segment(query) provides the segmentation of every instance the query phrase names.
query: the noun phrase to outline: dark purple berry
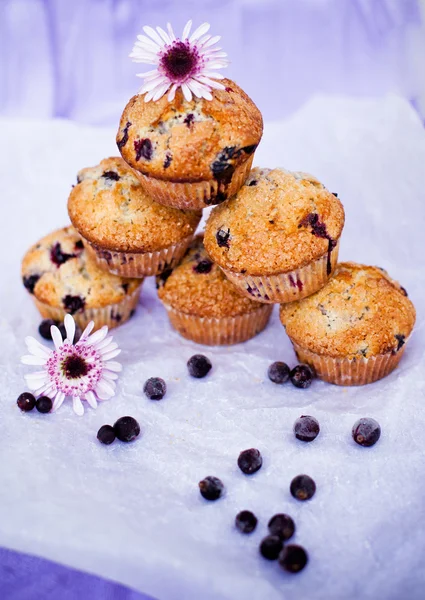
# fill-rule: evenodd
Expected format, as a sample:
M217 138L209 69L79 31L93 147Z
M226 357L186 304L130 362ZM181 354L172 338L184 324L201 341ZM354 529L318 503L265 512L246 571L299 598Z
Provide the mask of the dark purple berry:
M404 296L405 294L406 298L408 295L407 291L404 287L400 286L400 289Z
M63 304L66 311L72 315L79 311L83 311L85 304L85 299L79 296L66 295L63 299Z
M102 444L109 445L113 443L115 441L116 437L114 428L110 425L103 425L99 430L97 434L97 438Z
M188 369L191 376L197 378L202 378L206 376L212 368L212 364L210 360L206 356L199 354L193 356L188 360L187 365Z
M268 370L268 376L271 381L276 384L282 384L286 382L289 378L290 373L290 369L286 363L277 361L271 364Z
M131 125L131 122L127 122L125 127L123 130L123 136L120 141L117 142L117 145L120 150L123 146L125 146L128 141L128 130Z
M189 129L191 125L194 121L194 115L193 113L189 113L185 118L183 122L187 125L187 126Z
M262 457L258 449L251 448L241 452L238 458L238 465L242 472L249 475L253 474L261 468L262 464Z
M153 148L152 143L150 139L146 138L147 139L143 139L134 141L134 147L136 154L136 161L139 161L142 157L147 160L152 160Z
M65 263L70 259L75 258L75 254L68 254L63 252L61 246L58 241L51 249L50 254L50 260L58 267Z
M256 186L257 184L257 180L253 180L247 185L252 186Z
M268 560L277 560L282 549L283 545L281 538L278 536L273 535L269 535L263 539L260 545L259 549L262 556Z
M283 548L279 556L279 565L286 571L292 573L297 573L303 569L306 565L308 561L308 556L304 548L298 545L293 544L289 544Z
M152 377L145 382L143 390L145 394L149 399L154 400L161 400L165 396L166 392L166 384L164 380L158 377Z
M290 491L292 496L298 500L303 501L311 499L315 493L316 489L316 485L313 479L307 475L297 475L292 481L290 485Z
M338 193L332 193L334 196L338 198Z
M295 531L295 524L293 520L289 515L282 513L273 516L268 523L268 527L270 535L277 536L283 541L289 540L293 535Z
M224 486L222 482L218 477L209 476L198 483L201 495L207 500L213 501L219 499L222 495L224 490Z
M397 342L397 346L396 351L398 351L402 348L405 343L405 336L402 334L397 334L394 336L398 343Z
M165 158L163 165L164 169L167 169L170 165L172 161L172 157L171 153L167 152Z
M81 252L84 248L84 244L83 244L82 240L77 240L75 243L74 247L77 252Z
M196 265L193 268L194 271L199 274L208 274L211 270L213 266L213 262L207 259L203 259L205 260L202 260Z
M253 153L257 147L257 144L251 144L253 145L246 146L242 148L243 152L244 152L249 155Z
M25 392L21 394L20 395L17 400L17 404L21 411L26 412L33 410L36 404L36 400L33 394L26 392Z
M125 442L131 442L139 436L140 432L140 426L136 419L130 416L125 416L118 419L115 423L113 427L116 436L120 441Z
M235 168L232 161L236 160L241 154L242 150L234 146L230 147L225 147L221 152L217 154L216 159L211 166L211 170L215 179L224 183L227 184L231 181Z
M236 528L242 533L248 534L254 531L257 525L258 520L254 514L251 511L245 510L237 514L235 521Z
M41 276L42 275L35 274L33 275L23 277L23 284L26 289L32 294L34 293L34 289L36 284L40 278Z
M114 171L106 171L102 174L102 178L106 179L107 180L118 181L120 180L120 176Z
M52 340L51 331L51 327L53 326L57 326L58 322L52 319L44 319L40 324L38 329L39 333L44 339L48 340Z
M292 383L295 387L304 389L310 386L314 377L313 372L309 366L301 364L294 367L290 373L290 379Z
M365 447L369 447L374 445L379 439L381 434L381 429L379 423L375 419L371 418L360 418L354 425L352 429L352 436L355 442L360 445Z
M219 229L216 234L216 240L219 247L225 247L229 248L230 233L230 229L226 229L228 230L226 231L223 229Z
M49 413L52 409L53 404L51 399L50 398L46 396L41 396L36 402L36 407L39 412L45 414L45 413Z
M158 289L164 286L166 282L172 273L174 269L168 269L157 275L156 280L156 288Z
M314 440L318 435L320 431L319 423L314 417L310 416L305 416L303 415L296 420L294 424L294 433L297 439L306 442L310 442Z

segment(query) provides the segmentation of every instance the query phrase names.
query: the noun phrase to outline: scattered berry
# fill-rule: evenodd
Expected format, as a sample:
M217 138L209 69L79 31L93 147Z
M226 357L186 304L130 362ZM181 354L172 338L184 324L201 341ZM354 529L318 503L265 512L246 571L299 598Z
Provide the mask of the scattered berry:
M99 430L97 434L97 438L102 444L109 445L113 443L115 441L116 437L114 428L110 425L103 425Z
M261 468L262 464L262 457L258 449L251 448L241 452L238 459L238 465L242 472L249 475L253 474Z
M219 499L222 495L224 490L224 486L222 482L218 477L209 476L199 482L199 487L201 495L206 499L212 501Z
M255 515L251 511L245 510L237 514L235 519L235 523L236 527L241 533L248 534L254 531L257 525L258 521Z
M294 424L294 433L297 439L306 442L310 442L314 440L318 435L320 431L319 423L314 417L310 416L305 416L303 415L296 420Z
M299 500L304 501L312 498L315 493L316 489L316 485L313 479L307 475L297 475L292 481L290 485L290 491L293 497Z
M292 573L296 573L302 570L306 565L308 561L308 556L305 550L301 546L293 544L289 544L283 548L279 556L279 564L282 568L288 572Z
M36 407L39 412L44 414L49 413L52 409L53 404L51 399L50 398L46 396L41 396L36 402Z
M289 540L293 535L295 531L295 524L293 520L289 515L281 513L273 516L268 523L268 528L271 536L277 536L283 541Z
M276 384L282 384L286 382L289 378L290 373L290 369L286 363L277 361L271 364L268 370L268 376L271 381Z
M48 340L52 340L51 331L50 332L51 326L58 325L57 321L56 321L52 319L44 319L40 324L38 329L39 333L44 339Z
M145 382L143 390L147 397L152 400L161 400L165 396L166 392L166 384L164 380L160 378L156 377L152 377Z
M199 354L194 355L188 360L187 365L189 373L192 377L198 378L202 378L206 376L212 368L212 363L206 356Z
M21 411L26 412L32 411L36 404L36 402L35 398L32 393L25 392L21 394L20 395L17 400L17 404Z
M126 442L130 442L137 438L140 433L140 426L138 422L133 417L129 416L124 416L117 420L113 427L116 437L121 441Z
M360 418L354 425L352 429L352 436L355 442L360 445L365 447L369 447L374 445L379 439L381 434L381 429L379 423L375 419L371 418Z
M269 560L277 560L282 549L283 545L281 538L278 536L273 535L269 535L263 539L261 543L259 548L261 555L265 558Z
M293 385L298 388L304 388L302 389L308 388L311 384L314 376L311 368L307 365L301 365L296 366L290 373L290 379Z

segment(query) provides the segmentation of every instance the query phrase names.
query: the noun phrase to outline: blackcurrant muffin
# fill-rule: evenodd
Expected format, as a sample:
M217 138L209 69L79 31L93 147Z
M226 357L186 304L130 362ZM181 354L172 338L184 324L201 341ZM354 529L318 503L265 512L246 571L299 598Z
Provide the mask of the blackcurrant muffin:
M207 223L205 233L205 247L212 260L220 266L228 278L248 297L259 302L270 303L283 303L300 299L313 293L325 285L337 263L339 240L344 224L344 212L341 202L314 177L305 173L287 171L281 168L269 169L254 168L236 196L224 204L213 209Z
M104 325L112 328L127 321L134 311L138 303L142 280L124 278L114 275L99 268L96 262L87 252L81 238L73 227L69 226L49 234L29 249L22 261L22 277L24 286L33 297L35 303L42 317L62 321L67 313L72 314L78 325L84 330L89 321L94 320L96 330Z
M159 203L185 209L199 209L222 202L236 193L248 176L255 150L262 136L263 124L261 113L247 94L232 81L224 79L220 81L226 88L212 90L212 100L194 97L189 101L184 98L182 91L178 89L173 100L169 101L166 95L157 101L145 102L145 95L136 95L128 103L122 115L117 136L117 144L122 157L135 171L147 193Z
M148 196L132 170L121 158L115 157L102 160L98 166L82 169L77 176L77 184L72 189L68 202L68 212L74 226L87 244L87 250L97 261L100 267L121 276L128 277L143 277L147 275L155 275L175 265L180 260L192 238L201 217L200 211L186 211L161 205Z
M266 327L272 311L272 306L260 304L244 297L223 274L220 268L211 261L203 246L202 235L198 235L192 243L185 257L176 268L157 277L158 296L165 306L172 326L184 337L201 344L212 345L228 345L243 342L253 337Z
M415 309L404 288L380 268L351 263L340 263L326 286L314 294L298 302L283 304L280 310L280 317L300 361L313 367L319 377L331 383L342 385L361 385L373 382L389 374L399 364L415 322Z

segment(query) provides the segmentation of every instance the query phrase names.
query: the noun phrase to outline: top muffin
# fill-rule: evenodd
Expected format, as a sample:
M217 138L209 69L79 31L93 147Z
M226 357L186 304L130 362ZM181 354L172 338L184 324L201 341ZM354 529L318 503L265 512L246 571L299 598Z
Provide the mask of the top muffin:
M300 301L282 305L280 311L280 317L288 335L294 343L312 352L333 357L368 357L389 352L397 353L402 347L413 329L415 321L415 309L405 290L382 269L351 263L340 263L326 286L311 296Z
M140 183L131 170L121 158L114 157L102 160L98 166L82 169L77 176L77 185L73 188L68 201L68 210L71 221L81 235L92 244L107 250L123 252L153 252L170 246L193 234L201 218L200 212L183 210L167 207L157 203L145 193Z
M254 168L236 196L212 210L206 226L204 245L211 258L223 268L232 272L253 275L272 275L288 272L301 267L331 252L337 244L344 225L344 212L341 202L314 177L305 173L287 171L279 168L271 169Z
M143 95L136 95L128 103L122 115L117 136L117 145L124 160L133 168L146 175L173 182L194 182L214 179L219 181L231 177L235 169L253 154L262 136L263 124L261 113L245 92L231 80L223 79L224 90L212 90L213 99L209 101L195 97L190 101L185 100L181 90L177 91L174 99L170 102L165 95L159 101L145 103Z

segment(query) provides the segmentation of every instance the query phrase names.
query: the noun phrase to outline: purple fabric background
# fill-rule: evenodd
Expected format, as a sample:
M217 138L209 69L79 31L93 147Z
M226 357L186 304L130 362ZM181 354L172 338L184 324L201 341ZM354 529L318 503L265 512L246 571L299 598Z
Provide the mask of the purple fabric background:
M0 548L0 599L6 600L153 600L146 596L128 588L79 571L58 565L46 560Z
M134 74L146 69L127 58L134 41L143 24L164 25L169 19L179 33L189 17L197 24L206 20L212 23L211 31L222 36L222 44L232 62L227 71L257 102L267 120L280 118L294 110L315 92L376 96L392 91L409 98L418 106L424 106L425 91L420 75L424 70L425 43L419 0L180 0L0 0L0 114L46 117L52 116L70 118L93 124L115 124L126 102L138 89L141 82Z
M212 33L222 35L222 46L228 53L232 63L226 74L237 81L255 99L267 120L283 118L316 92L374 96L394 92L407 96L424 115L425 93L419 74L425 69L423 23L418 0L180 0L0 0L0 114L11 116L68 118L94 124L115 124L125 103L138 89L140 82L134 74L143 68L126 58L143 24L163 25L169 20L179 33L187 18L193 18L195 25L207 20L212 24ZM73 600L77 598L128 600L147 600L147 597L118 585L36 558L0 549L0 598L7 600Z

